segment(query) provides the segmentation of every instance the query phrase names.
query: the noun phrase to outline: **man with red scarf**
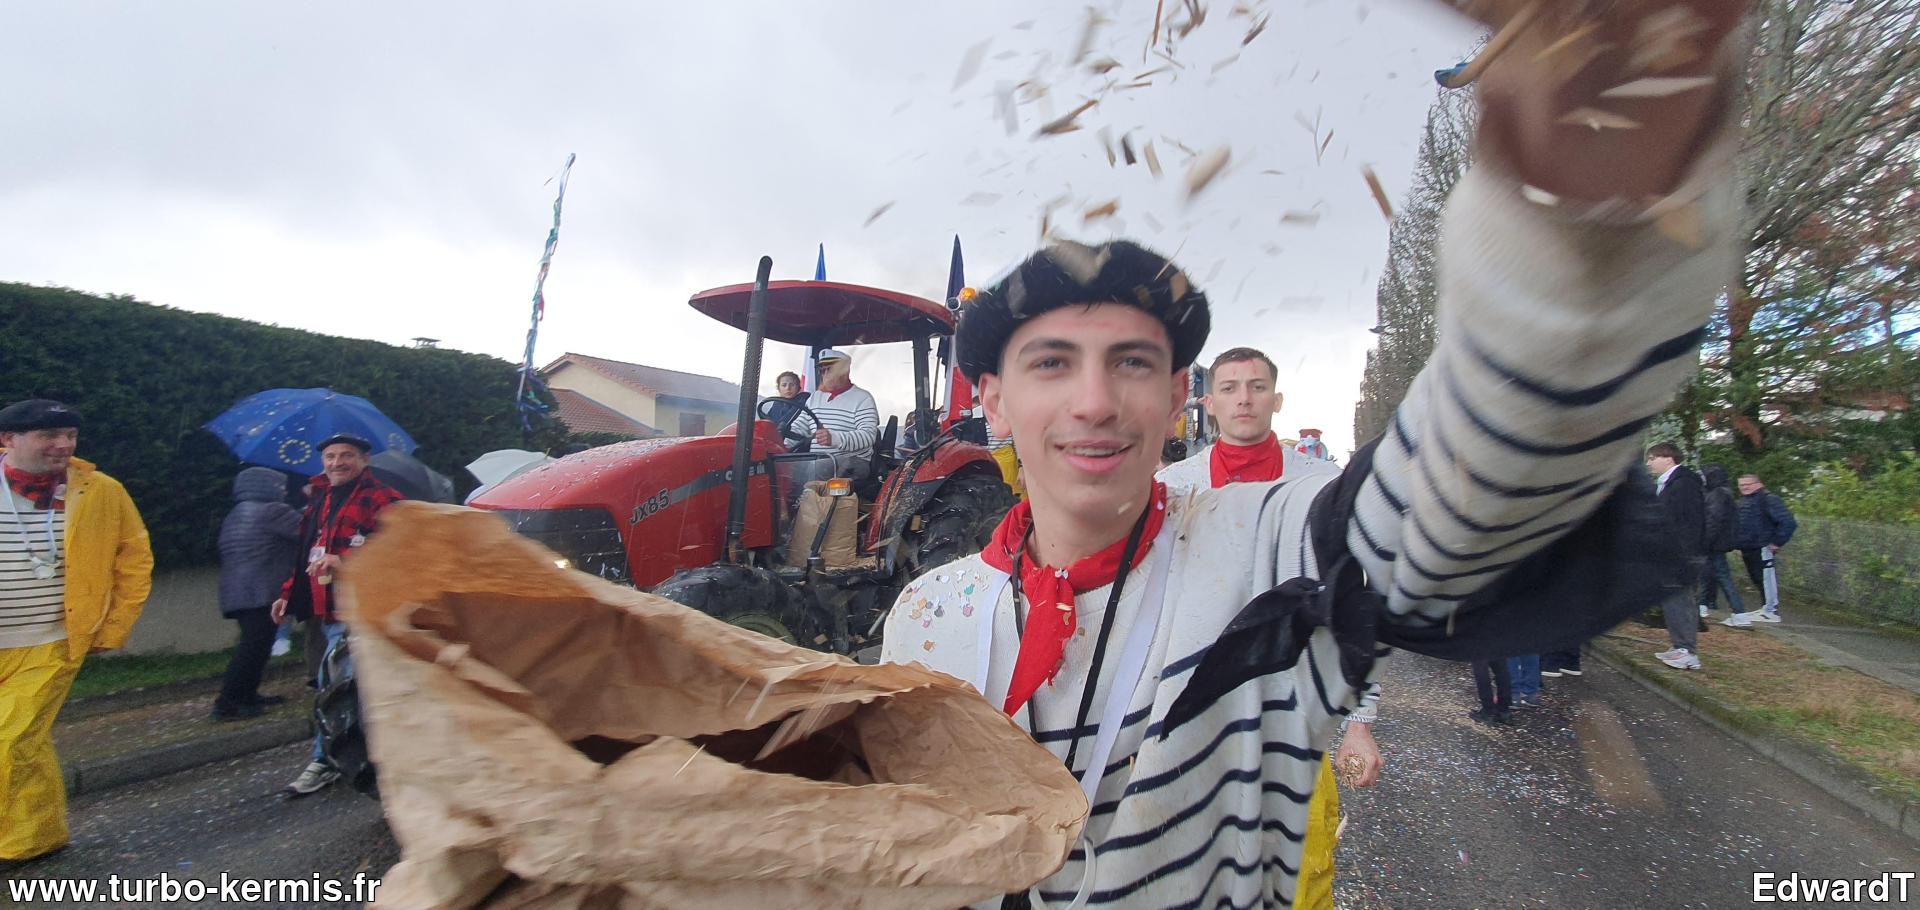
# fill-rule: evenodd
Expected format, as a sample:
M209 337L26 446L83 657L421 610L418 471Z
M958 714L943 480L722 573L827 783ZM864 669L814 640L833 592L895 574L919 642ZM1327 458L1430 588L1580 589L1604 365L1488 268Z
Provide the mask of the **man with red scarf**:
M86 655L121 648L148 598L153 563L148 534L130 497L120 484L75 455L81 416L57 401L35 398L0 409L0 470L5 479L0 506L0 869L61 849L68 841L63 777L51 736L53 722Z
M1235 347L1217 356L1207 374L1209 385L1204 404L1220 426L1219 440L1194 456L1161 470L1157 476L1172 490L1211 489L1234 483L1266 483L1293 476L1338 470L1329 462L1304 453L1305 441L1299 448L1281 445L1270 425L1284 398L1277 388L1277 367L1265 353L1249 347ZM1320 910L1333 907L1334 854L1340 815L1338 790L1333 771L1337 764L1349 786L1366 787L1376 783L1383 762L1371 729L1378 715L1379 686L1370 686L1343 725L1345 732L1336 757L1324 757L1309 806L1308 825L1295 901L1296 907Z
M1285 398L1277 388L1277 368L1265 354L1253 348L1235 347L1217 356L1208 371L1208 391L1202 402L1219 427L1217 440L1193 455L1162 470L1158 476L1171 487L1185 489L1216 488L1231 483L1270 481L1311 471L1332 471L1333 465L1304 456L1295 449L1281 444L1270 426Z
M281 596L271 607L273 621L284 624L289 614L318 619L330 650L345 637L346 628L335 611L330 595L336 575L347 553L361 546L373 532L380 510L404 497L366 470L372 443L353 434L338 434L319 443L324 473L311 479L311 496L302 519L299 535L303 557L282 587ZM340 775L325 759L323 736L316 733L309 764L284 791L290 798L308 795L334 783Z
M1533 4L1480 81L1476 165L1454 188L1442 229L1438 344L1381 438L1362 446L1343 468L1172 496L1154 477L1160 452L1188 398L1188 374L1212 326L1207 298L1174 262L1130 242L1053 243L1018 264L963 311L955 331L958 366L977 387L994 433L1015 438L1029 490L981 553L926 572L906 587L886 619L882 660L923 664L967 681L1077 775L1090 808L1080 841L1059 870L1026 893L974 906L1294 906L1309 804L1326 748L1376 676L1387 646L1459 661L1541 652L1608 628L1685 584L1645 473L1634 470L1640 433L1688 377L1716 298L1736 269L1740 215L1734 175L1739 48L1728 42L1746 9L1739 0L1623 0L1602 6ZM1650 21L1686 39L1636 54ZM1685 91L1618 93L1610 89L1655 75ZM1519 4L1489 3L1470 8L1503 26ZM1599 129L1603 117L1633 122L1635 129Z

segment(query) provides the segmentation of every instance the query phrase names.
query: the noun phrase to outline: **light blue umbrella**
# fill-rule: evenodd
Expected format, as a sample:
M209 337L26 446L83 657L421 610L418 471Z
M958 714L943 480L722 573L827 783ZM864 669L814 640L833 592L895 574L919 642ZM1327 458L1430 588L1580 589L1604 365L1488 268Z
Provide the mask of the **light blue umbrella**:
M203 427L221 439L235 456L245 463L313 475L322 471L317 444L334 435L346 432L369 440L375 454L391 448L410 455L418 446L401 427L365 399L322 388L304 389L271 389L246 397Z

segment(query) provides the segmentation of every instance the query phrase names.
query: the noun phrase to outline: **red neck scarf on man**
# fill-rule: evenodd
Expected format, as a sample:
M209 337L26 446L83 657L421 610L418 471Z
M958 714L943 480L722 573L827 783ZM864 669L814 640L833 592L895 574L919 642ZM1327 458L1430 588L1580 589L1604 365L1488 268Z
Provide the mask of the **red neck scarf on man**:
M1262 442L1247 446L1231 444L1221 440L1212 447L1210 456L1211 484L1215 489L1230 483L1271 481L1281 478L1284 468L1284 452L1275 435L1271 431Z
M1126 544L1125 538L1061 571L1028 558L1020 560L1020 584L1030 606L1003 711L1012 716L1043 683L1050 682L1062 666L1065 646L1077 628L1076 595L1114 583L1119 571ZM1012 509L996 529L992 540L981 554L983 560L996 569L1010 573L1032 527L1031 503L1021 502ZM1166 492L1164 483L1154 482L1140 541L1129 568L1137 567L1145 557L1165 518Z
M9 463L0 462L8 486L21 497L33 501L35 509L64 511L64 498L56 498L56 494L64 483L65 471L56 470L42 474L30 473L17 469Z

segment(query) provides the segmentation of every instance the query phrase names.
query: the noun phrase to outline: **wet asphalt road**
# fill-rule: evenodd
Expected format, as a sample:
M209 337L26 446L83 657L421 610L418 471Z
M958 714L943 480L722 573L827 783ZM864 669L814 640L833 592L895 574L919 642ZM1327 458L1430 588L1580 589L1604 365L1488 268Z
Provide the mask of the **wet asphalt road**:
M1465 719L1473 689L1465 666L1400 655L1389 666L1387 704L1377 731L1389 764L1380 786L1344 795L1349 822L1339 854L1338 904L1348 908L1658 908L1751 906L1751 874L1757 871L1849 878L1920 869L1920 850L1594 661L1583 678L1546 681L1548 703L1507 728L1484 728ZM274 794L303 765L305 747L295 745L72 801L73 847L12 874L17 877L191 876L212 882L223 871L237 877L380 875L398 856L375 802L342 788L288 804Z
M305 766L309 744L296 744L194 769L157 780L75 798L70 803L71 846L57 855L28 865L0 878L87 878L104 882L107 876L158 878L161 874L216 883L223 871L235 878L312 878L351 880L357 871L375 878L398 858L397 849L387 831L378 803L340 785L299 801L283 802L275 794ZM359 906L348 903L280 902L229 905L264 907ZM0 907L25 906L14 903L0 885ZM145 903L121 903L116 906L151 906Z
M1544 707L1521 712L1512 728L1481 727L1464 716L1475 700L1467 666L1400 654L1389 665L1382 719L1375 731L1388 763L1381 783L1367 791L1342 793L1349 822L1337 858L1337 902L1347 908L1429 907L1714 908L1753 906L1753 872L1853 878L1920 871L1920 849L1591 658L1581 678L1546 679ZM1920 904L1920 879L1911 895Z

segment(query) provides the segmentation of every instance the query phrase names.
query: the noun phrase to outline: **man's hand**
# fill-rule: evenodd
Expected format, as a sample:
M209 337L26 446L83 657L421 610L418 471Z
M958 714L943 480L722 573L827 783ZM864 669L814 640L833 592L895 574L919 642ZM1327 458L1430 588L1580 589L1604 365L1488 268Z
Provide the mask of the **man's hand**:
M814 442L820 445L832 445L832 435L823 427L817 427L814 434Z
M276 625L285 624L287 617L288 601L284 598L275 600L270 608L270 618Z
M1457 0L1456 5L1497 27L1534 7L1539 15L1489 67L1478 91L1483 113L1477 141L1484 156L1498 160L1525 184L1574 200L1593 202L1618 199L1640 202L1671 194L1716 132L1738 82L1742 61L1729 39L1747 11L1748 0L1615 0L1609 3L1569 3L1558 0Z
M1766 550L1769 556L1775 555L1781 549L1780 545L1767 545Z
M1362 788L1376 784L1383 766L1383 759L1371 731L1371 724L1357 723L1349 724L1335 758L1334 767L1348 786Z
M307 574L315 576L332 574L343 564L340 555L328 554L323 557L310 563L307 569Z

